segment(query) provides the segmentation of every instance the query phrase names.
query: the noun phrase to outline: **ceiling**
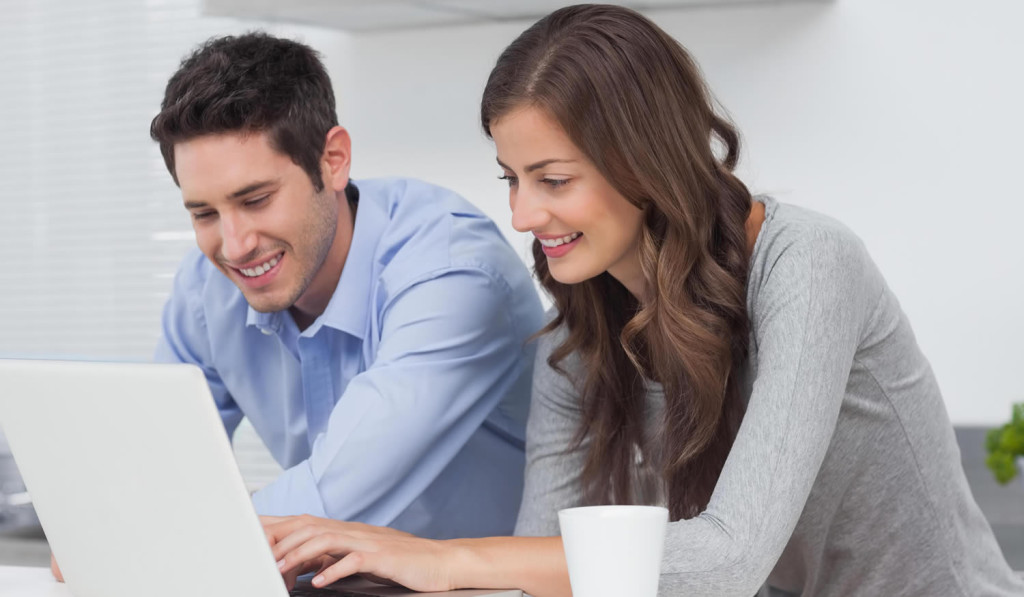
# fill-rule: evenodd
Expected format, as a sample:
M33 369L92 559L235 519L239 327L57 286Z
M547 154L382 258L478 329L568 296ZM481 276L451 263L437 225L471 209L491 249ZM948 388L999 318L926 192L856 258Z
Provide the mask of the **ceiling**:
M555 0L291 0L284 2L277 0L204 0L204 12L209 15L310 24L356 32L408 28L459 25L537 18L571 2ZM616 2L639 10L745 4L780 4L787 0L640 0Z

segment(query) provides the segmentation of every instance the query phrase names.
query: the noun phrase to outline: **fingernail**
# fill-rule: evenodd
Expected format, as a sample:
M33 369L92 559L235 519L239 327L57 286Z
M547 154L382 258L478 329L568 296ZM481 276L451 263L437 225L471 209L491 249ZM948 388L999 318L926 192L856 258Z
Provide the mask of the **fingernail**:
M323 575L319 575L315 577L314 577L312 581L312 584L319 586L325 583L325 579Z
M277 562L277 567L278 565L279 570L283 570L283 569L285 566L285 559L283 558Z

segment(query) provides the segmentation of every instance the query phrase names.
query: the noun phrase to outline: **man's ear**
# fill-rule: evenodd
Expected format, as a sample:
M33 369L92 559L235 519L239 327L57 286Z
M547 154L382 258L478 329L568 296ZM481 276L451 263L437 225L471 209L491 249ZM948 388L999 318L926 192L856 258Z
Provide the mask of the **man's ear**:
M340 126L335 126L328 131L326 136L324 150L321 160L321 173L326 187L338 191L343 191L348 184L351 161L351 139L346 129Z

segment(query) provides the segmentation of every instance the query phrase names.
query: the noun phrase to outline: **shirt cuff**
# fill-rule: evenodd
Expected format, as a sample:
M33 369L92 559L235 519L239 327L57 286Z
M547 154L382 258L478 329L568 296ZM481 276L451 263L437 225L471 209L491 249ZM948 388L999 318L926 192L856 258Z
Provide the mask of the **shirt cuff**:
M327 518L309 462L306 460L282 473L275 481L253 494L252 501L258 515L277 516L284 516L304 514Z

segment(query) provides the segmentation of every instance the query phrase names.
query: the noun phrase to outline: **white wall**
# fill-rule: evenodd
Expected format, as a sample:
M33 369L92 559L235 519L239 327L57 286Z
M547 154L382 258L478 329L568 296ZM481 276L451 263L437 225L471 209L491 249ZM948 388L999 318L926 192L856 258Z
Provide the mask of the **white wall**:
M860 234L903 304L942 385L952 419L958 424L993 424L1009 416L1009 402L1024 399L1024 382L1016 374L1022 360L1024 270L1016 230L1024 219L1024 204L1015 175L1024 138L1024 37L1019 32L1024 6L1019 0L841 0L835 3L693 9L649 13L697 57L715 92L745 134L746 150L741 173L752 189L836 216ZM420 177L457 189L494 218L525 256L527 240L510 229L504 184L498 181L493 148L478 129L478 101L487 75L499 52L526 26L525 22L492 26L365 34L354 37L351 79L341 85L354 142L354 176L405 175Z
M209 36L237 33L259 26L279 34L302 38L324 51L327 65L341 81L350 77L348 35L309 27L279 26L200 16L200 0L164 0L146 3L135 0L38 0L31 2L0 0L0 163L0 253L6 257L0 276L0 356L30 356L149 360L159 333L159 317L175 268L186 250L194 245L193 233L178 190L165 169L158 147L149 137L149 123L158 110L166 82L186 53Z
M1024 384L1016 377L1024 319L1017 310L1024 287L1024 268L1014 232L1024 213L1014 175L1024 133L1024 37L1018 33L1024 10L1020 0L842 0L838 2L660 11L651 16L695 53L717 94L744 132L747 150L741 172L752 188L840 217L863 237L903 303L942 383L953 419L959 424L994 423L1006 417L1011 400L1024 400ZM5 2L0 27L3 85L0 92L0 248L8 258L0 276L0 355L76 355L97 358L147 359L158 332L159 311L177 258L192 244L180 200L147 133L165 82L182 55L199 39L267 24L201 17L197 0L93 0L86 8L73 0L39 0L33 3ZM479 130L477 110L483 84L496 56L528 23L356 35L309 27L269 26L271 32L300 37L322 51L338 89L340 115L354 135L356 176L412 175L457 189L490 213L525 256L526 240L509 227L505 192L490 144ZM144 229L113 222L127 215L142 216Z
M259 27L280 35L300 38L319 49L337 81L351 79L350 36L336 31L201 16L200 0L91 0L85 4L76 0L0 0L0 165L0 252L5 258L0 273L0 357L58 357L115 360L150 360L159 333L160 313L179 260L194 243L189 220L155 143L149 139L149 122L158 111L165 84L185 54L209 36L237 33ZM249 427L242 427L236 445L244 474L254 487L276 473ZM0 470L7 466L7 445L0 434ZM340 117L345 117L346 102L340 101Z

